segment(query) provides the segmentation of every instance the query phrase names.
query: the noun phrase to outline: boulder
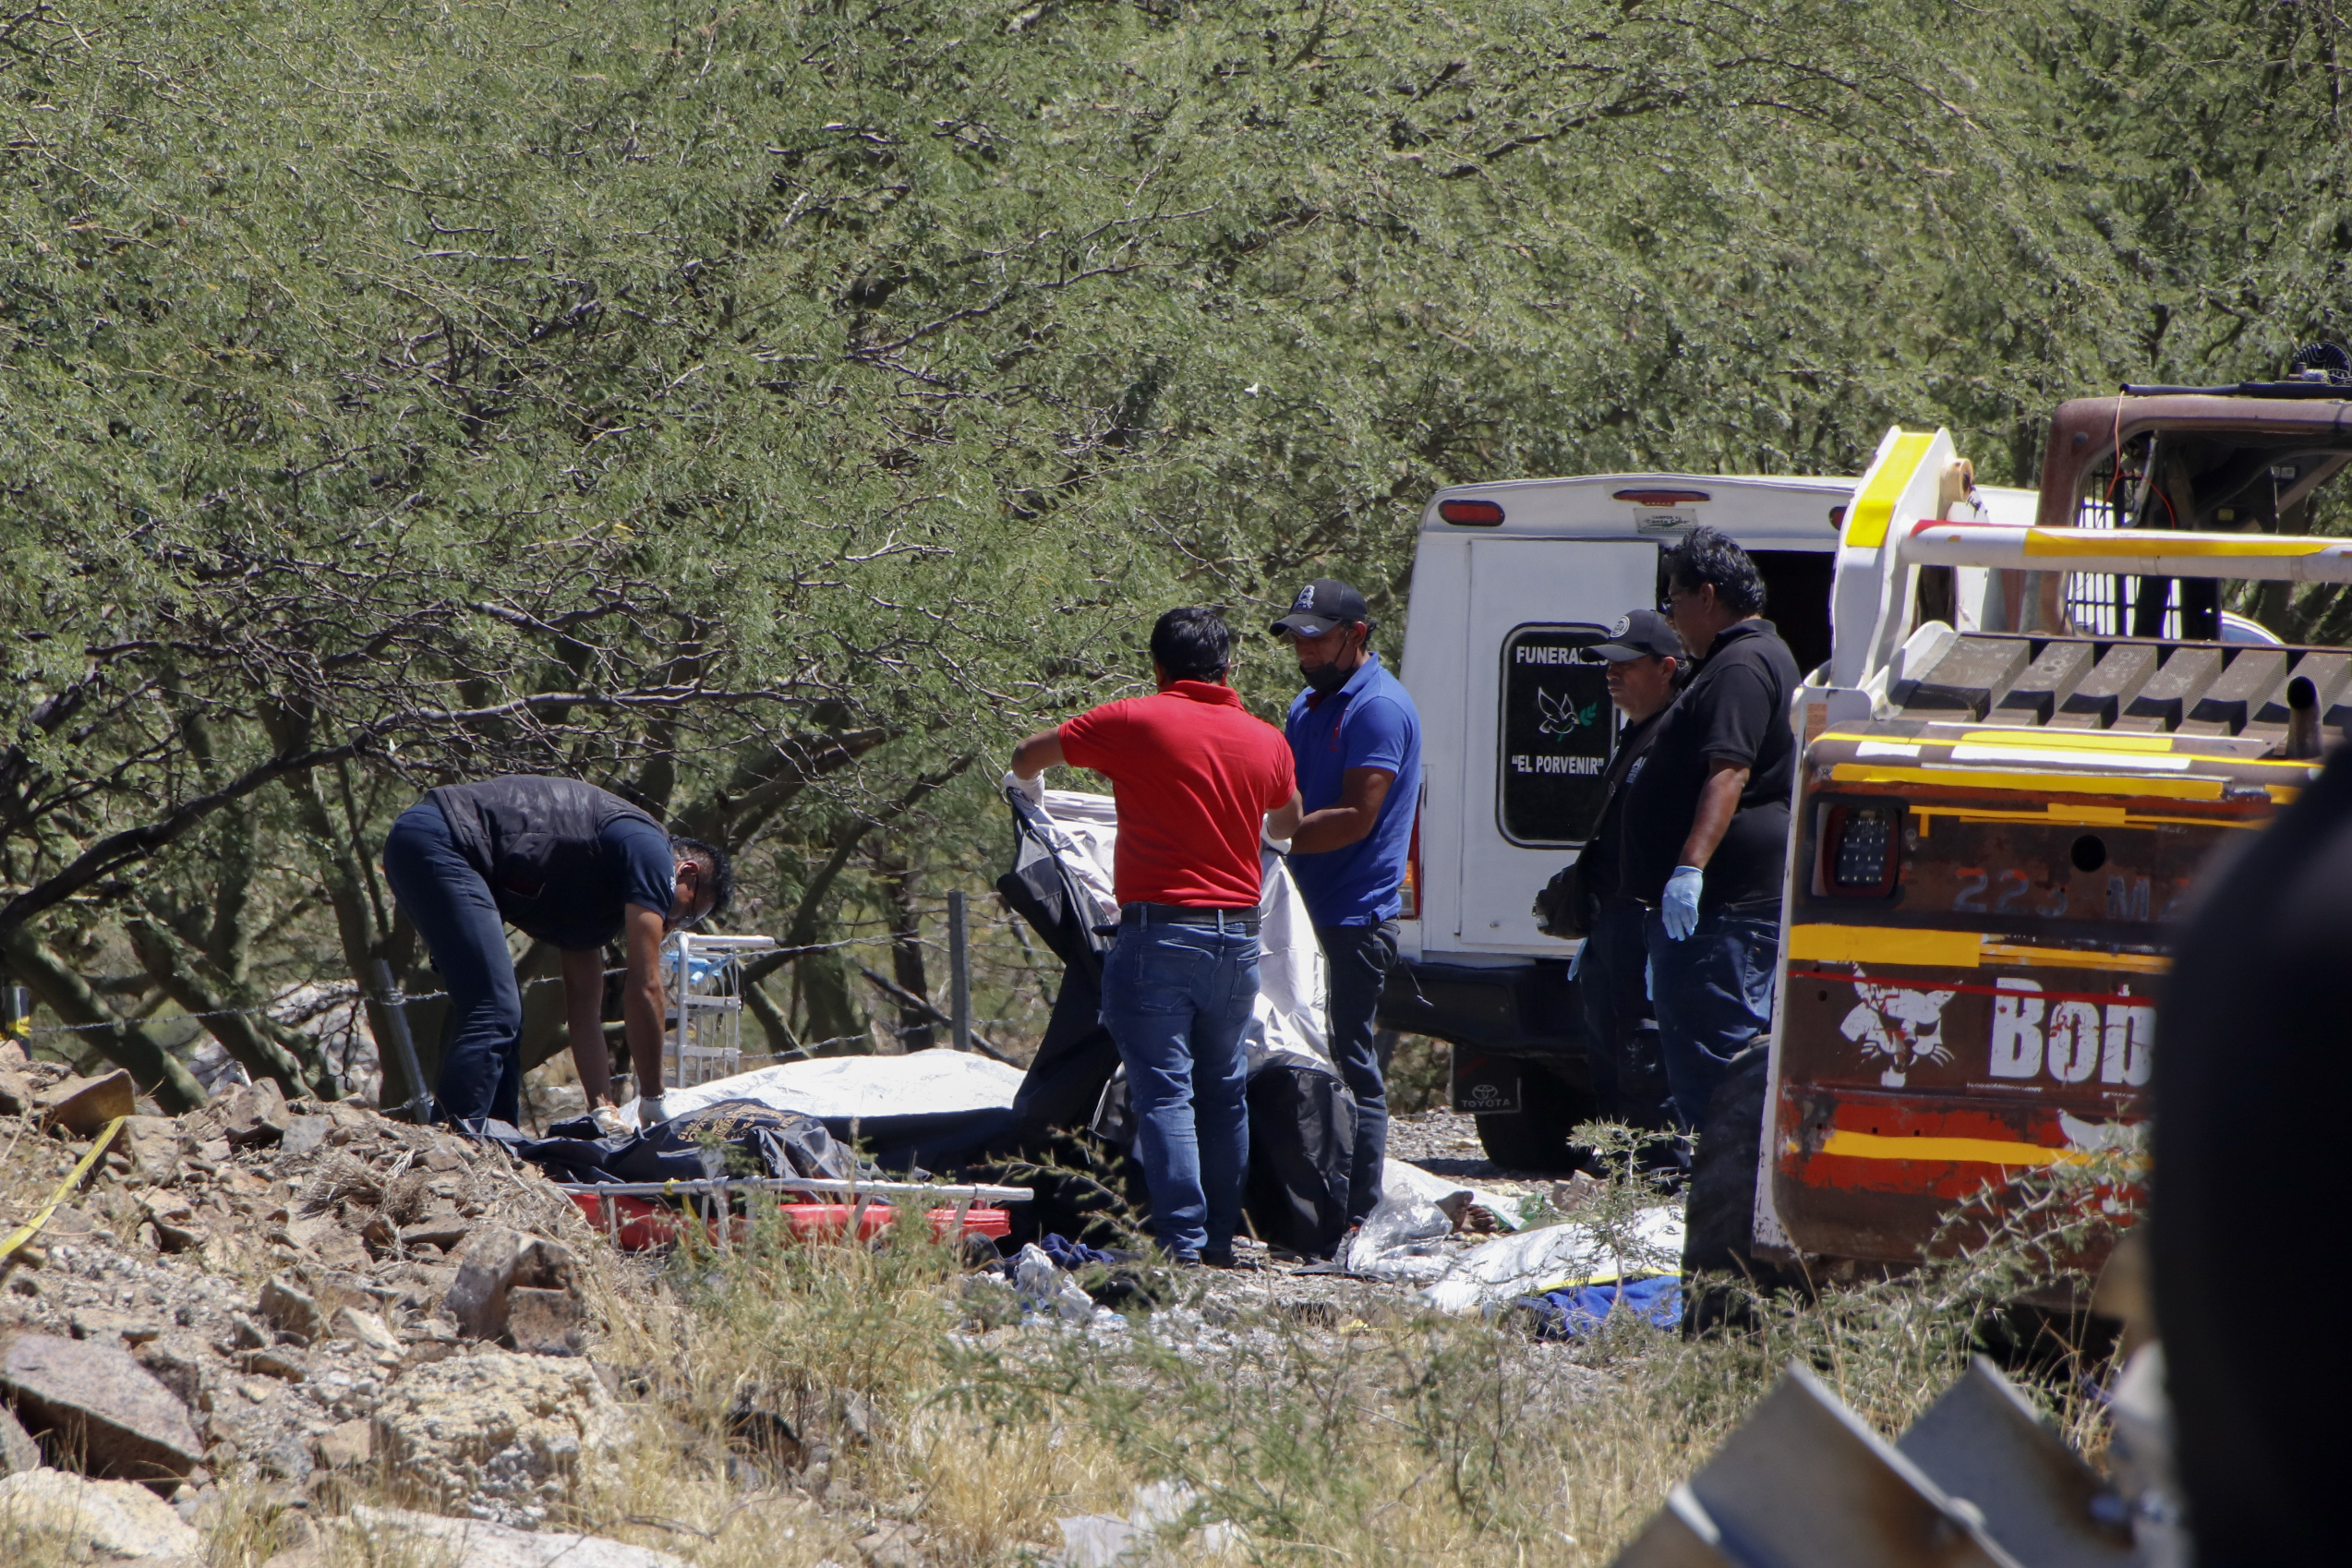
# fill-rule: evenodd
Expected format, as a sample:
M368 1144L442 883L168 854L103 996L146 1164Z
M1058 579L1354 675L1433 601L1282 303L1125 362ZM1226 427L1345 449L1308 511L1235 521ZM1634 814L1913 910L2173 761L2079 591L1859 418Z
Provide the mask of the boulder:
M688 1568L683 1559L661 1551L594 1536L547 1531L527 1532L481 1522L361 1505L337 1526L365 1539L365 1555L368 1561L429 1561L443 1557L466 1568Z
M457 1499L537 1484L593 1463L621 1436L624 1417L593 1368L583 1362L488 1350L413 1367L387 1387L376 1409L377 1453L391 1470Z
M316 1300L288 1275L274 1275L262 1289L257 1309L260 1319L275 1329L300 1335L307 1342L320 1338L325 1331L325 1320Z
M275 1143L283 1137L291 1116L282 1093L274 1080L266 1080L241 1087L233 1092L225 1108L223 1133L230 1145L239 1148Z
M144 1488L128 1482L94 1480L48 1468L38 1468L0 1479L0 1534L18 1543L28 1538L47 1538L62 1545L66 1556L72 1559L196 1565L202 1558L199 1535L167 1503Z
M300 1115L291 1116L283 1132L281 1147L283 1153L291 1155L309 1152L321 1145L336 1124L332 1118L325 1116Z
M272 1345L242 1352L236 1357L236 1364L242 1370L299 1383L308 1375L308 1360L298 1348L289 1345Z
M34 1092L32 1113L78 1136L92 1136L115 1118L131 1116L135 1109L136 1089L128 1071L121 1069L95 1078L70 1077Z
M319 1461L329 1469L345 1468L364 1465L373 1457L374 1428L368 1419L354 1419L331 1428L314 1440Z
M186 1405L128 1353L115 1346L26 1333L10 1342L0 1362L0 1385L29 1431L51 1434L52 1452L76 1457L93 1474L152 1483L185 1478L202 1458L203 1449Z
M330 1320L328 1331L332 1337L349 1339L380 1357L399 1357L403 1351L403 1343L380 1314L352 1306L344 1306L336 1309Z
M0 1477L20 1474L40 1467L41 1460L38 1446L13 1414L0 1406Z
M130 1178L156 1187L177 1179L182 1149L180 1127L175 1118L147 1116L130 1116L118 1135L117 1148L127 1152L131 1164Z
M162 1324L154 1319L97 1308L82 1308L72 1310L67 1321L74 1339L136 1348L158 1338L162 1332Z
M582 1354L582 1305L576 1293L565 1290L516 1287L508 1292L508 1331L504 1340L518 1351L534 1354L565 1356Z
M292 1248L305 1263L348 1271L367 1268L371 1260L361 1240L344 1229L337 1218L328 1213L290 1221L271 1230L271 1238Z
M168 1333L139 1347L136 1354L140 1364L191 1412L208 1408L207 1376L214 1363L204 1342L196 1334Z
M472 1338L501 1342L521 1349L564 1354L577 1353L585 1314L576 1260L568 1248L557 1242L493 1224L475 1232L458 1260L457 1274L443 1303L462 1333ZM517 1324L518 1297L523 1309Z
M147 1223L155 1228L159 1250L176 1252L202 1247L211 1236L208 1228L199 1221L185 1197L175 1191L157 1188L141 1194L140 1204Z

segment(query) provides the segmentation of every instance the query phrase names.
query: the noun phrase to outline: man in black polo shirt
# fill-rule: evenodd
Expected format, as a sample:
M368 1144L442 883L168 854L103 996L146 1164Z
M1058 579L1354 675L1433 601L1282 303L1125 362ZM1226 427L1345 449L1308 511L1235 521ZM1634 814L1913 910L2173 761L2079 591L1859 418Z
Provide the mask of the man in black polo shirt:
M1661 720L1646 766L1632 781L1625 805L1625 890L1650 907L1646 934L1651 984L1670 1088L1680 1116L1694 1128L1703 1122L1709 1096L1734 1057L1761 1043L1769 1023L1795 754L1788 708L1801 676L1787 646L1764 619L1764 584L1748 554L1717 530L1698 526L1666 557L1670 612L1681 639L1701 664L1690 686Z
M622 940L625 968L622 999L625 1037L641 1086L640 1118L645 1125L661 1119L666 1005L658 952L664 935L726 909L733 886L727 856L711 845L671 836L645 811L609 792L573 778L511 776L434 790L398 819L387 838L383 865L393 895L424 938L450 995L450 1018L437 1092L441 1117L476 1130L486 1117L513 1124L520 1115L522 998L502 926L509 924L560 949L571 1051L592 1112L612 1107L609 1062L602 1024L605 945Z

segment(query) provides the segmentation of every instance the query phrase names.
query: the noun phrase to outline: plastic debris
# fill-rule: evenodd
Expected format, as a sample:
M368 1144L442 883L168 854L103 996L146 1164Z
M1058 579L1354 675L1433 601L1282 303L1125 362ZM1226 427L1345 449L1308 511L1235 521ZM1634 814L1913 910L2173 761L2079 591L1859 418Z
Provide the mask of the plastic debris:
M1417 1299L1442 1311L1462 1314L1568 1287L1678 1273L1683 1237L1683 1217L1679 1209L1662 1207L1640 1211L1622 1224L1610 1224L1595 1220L1576 1220L1500 1237L1460 1253L1440 1278L1417 1293Z

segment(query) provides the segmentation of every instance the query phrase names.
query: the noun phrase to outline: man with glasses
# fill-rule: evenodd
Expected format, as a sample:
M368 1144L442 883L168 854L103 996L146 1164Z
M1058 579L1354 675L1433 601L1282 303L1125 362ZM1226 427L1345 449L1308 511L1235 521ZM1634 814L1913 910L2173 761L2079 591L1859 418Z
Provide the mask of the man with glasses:
M570 1047L590 1109L617 1128L603 1020L604 947L618 938L624 945L623 1020L631 1061L641 1083L640 1123L648 1127L663 1116L662 1050L667 1009L658 953L664 935L724 911L732 897L732 870L726 854L709 844L669 835L645 811L578 779L513 776L434 790L396 821L385 842L384 869L394 897L422 935L450 995L450 1021L436 1092L442 1118L476 1132L486 1119L517 1123L522 1073L520 991L503 929L507 923L561 951Z
M1717 529L1693 527L1665 557L1670 614L1682 642L1701 663L1688 688L1661 718L1645 766L1630 782L1624 807L1624 890L1649 907L1646 935L1650 983L1670 1091L1686 1126L1703 1127L1709 1097L1734 1058L1761 1043L1768 1027L1796 753L1788 713L1801 674L1788 647L1762 615L1766 588L1752 559Z

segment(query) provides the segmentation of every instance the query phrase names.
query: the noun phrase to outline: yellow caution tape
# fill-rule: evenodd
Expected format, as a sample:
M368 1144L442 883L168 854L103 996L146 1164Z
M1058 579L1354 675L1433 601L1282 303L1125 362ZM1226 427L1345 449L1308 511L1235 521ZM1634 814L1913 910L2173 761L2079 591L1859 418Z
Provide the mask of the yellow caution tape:
M4 1263L19 1248L39 1232L68 1193L83 1181L127 1118L116 1117L110 1121L94 1140L90 1150L30 1220L0 1242L0 1263Z

